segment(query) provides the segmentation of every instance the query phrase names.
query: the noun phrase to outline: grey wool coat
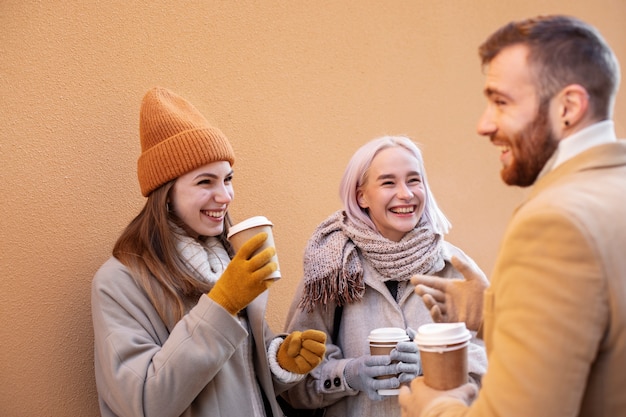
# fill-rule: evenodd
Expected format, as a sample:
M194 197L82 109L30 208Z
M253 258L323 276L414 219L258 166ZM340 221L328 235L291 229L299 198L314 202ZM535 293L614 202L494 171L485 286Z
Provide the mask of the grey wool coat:
M371 401L365 393L356 391L348 386L344 377L344 368L349 360L369 353L367 337L372 329L383 327L411 328L415 330L422 324L432 323L432 319L420 296L414 293L414 287L409 281L400 284L397 303L378 273L365 261L363 260L365 289L364 297L360 301L343 306L341 321L336 340L328 340L326 357L322 364L312 371L307 378L283 395L296 407L304 408L327 407L325 417L401 417L401 411L397 396L390 396L380 401ZM335 305L321 306L309 313L300 309L298 305L303 289L303 282L301 282L288 315L289 319L286 329L288 332L310 328L323 330L330 336L333 332ZM469 377L478 382L486 370L487 362L482 342L473 335L469 348ZM473 262L466 254L447 242L443 242L445 248L443 252L448 254L444 268L434 275L459 279L463 276L449 263L449 256L455 255L469 262Z
M197 304L169 331L142 290L137 286L124 265L114 258L110 258L97 272L92 283L92 309L95 343L95 374L101 413L103 417L124 416L150 417L181 416L191 417L208 416L263 416L262 400L259 408L253 408L260 398L252 399L254 394L244 387L258 383L267 398L275 417L284 415L276 400L276 394L288 387L274 380L268 365L267 346L274 336L264 320L267 298L266 291L246 307L249 333L239 320L205 295L201 296ZM254 344L252 359L246 358L247 349L240 349L245 342Z

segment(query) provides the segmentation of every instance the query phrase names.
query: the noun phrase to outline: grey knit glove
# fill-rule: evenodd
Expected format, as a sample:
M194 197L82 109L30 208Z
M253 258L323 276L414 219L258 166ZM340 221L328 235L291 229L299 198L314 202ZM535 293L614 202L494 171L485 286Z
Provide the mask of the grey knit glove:
M404 383L409 382L421 374L421 362L418 348L415 342L409 341L404 342L399 342L396 347L391 351L390 356L391 360L399 362L397 368L399 383Z
M344 370L344 375L347 383L352 389L365 392L371 400L380 400L384 398L376 391L383 389L395 389L400 386L400 382L396 376L385 379L375 379L375 377L387 375L396 375L398 372L398 364L391 364L391 359L390 355L364 355L348 362Z

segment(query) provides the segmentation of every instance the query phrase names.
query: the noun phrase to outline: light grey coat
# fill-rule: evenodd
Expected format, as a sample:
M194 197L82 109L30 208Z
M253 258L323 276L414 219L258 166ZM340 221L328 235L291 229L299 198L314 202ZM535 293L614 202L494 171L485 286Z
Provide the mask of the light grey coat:
M263 409L254 408L251 390L244 388L256 383L255 378L269 400L274 416L283 416L282 412L275 399L275 395L287 387L273 380L268 363L266 347L274 336L264 320L268 292L263 293L246 308L251 335L240 321L205 295L201 296L197 304L169 331L144 293L137 285L124 265L112 257L96 273L92 283L92 311L95 341L95 374L101 412L103 417L126 416L231 416L235 417L264 415ZM245 357L247 350L240 347L246 342L255 344L251 361Z
M414 294L414 286L408 282L401 283L399 287L399 301L396 302L380 276L367 262L363 261L364 271L365 293L361 301L344 306L337 340L328 340L326 357L322 364L312 371L306 379L288 391L285 395L294 406L301 408L311 408L327 406L326 417L400 417L401 412L397 396L391 396L381 401L371 401L365 393L353 390L347 384L344 377L344 367L349 360L370 353L367 338L371 330L380 327L396 327L417 329L420 325L433 322L429 312L418 295ZM305 312L297 307L303 290L303 282L301 282L288 315L287 332L312 328L325 331L329 336L333 334L333 328L335 305L319 307L310 313ZM469 349L469 371L477 380L486 370L486 355L481 341L474 337ZM461 278L461 274L450 265L448 256L453 254L472 262L470 258L459 249L444 241L444 253L448 254L444 269L435 274L439 276Z

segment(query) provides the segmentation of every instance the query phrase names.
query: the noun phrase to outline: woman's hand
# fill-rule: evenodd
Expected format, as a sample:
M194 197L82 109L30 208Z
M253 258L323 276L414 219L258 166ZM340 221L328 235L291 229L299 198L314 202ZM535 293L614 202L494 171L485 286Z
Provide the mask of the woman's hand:
M263 244L268 237L267 233L263 232L254 236L246 242L241 247L208 295L212 299L234 315L244 308L275 281L267 278L270 274L277 270L277 264L271 260L275 253L275 247L269 247L257 254L252 256Z

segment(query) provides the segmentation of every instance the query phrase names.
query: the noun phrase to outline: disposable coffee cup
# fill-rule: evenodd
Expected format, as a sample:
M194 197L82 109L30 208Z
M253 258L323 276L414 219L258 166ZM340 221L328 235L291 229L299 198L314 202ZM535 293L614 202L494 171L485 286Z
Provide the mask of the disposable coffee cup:
M236 252L238 252L242 245L254 236L262 232L266 232L268 236L263 246L256 251L255 254L260 252L268 247L275 247L275 245L272 231L273 223L263 216L256 216L247 219L231 227L227 237ZM277 263L278 269L267 277L267 279L277 279L281 278L277 255L274 255L271 260Z
M419 348L425 384L432 388L439 390L447 390L459 387L467 382L468 368L468 347L471 334L463 322L458 323L433 323L420 326L414 339Z
M405 330L401 328L388 327L386 328L378 328L371 331L368 337L369 346L371 355L389 355L396 346L398 342L410 340ZM382 389L377 391L382 396L398 395L400 390L398 389ZM385 379L394 377L396 375L385 375L377 377L377 379Z

